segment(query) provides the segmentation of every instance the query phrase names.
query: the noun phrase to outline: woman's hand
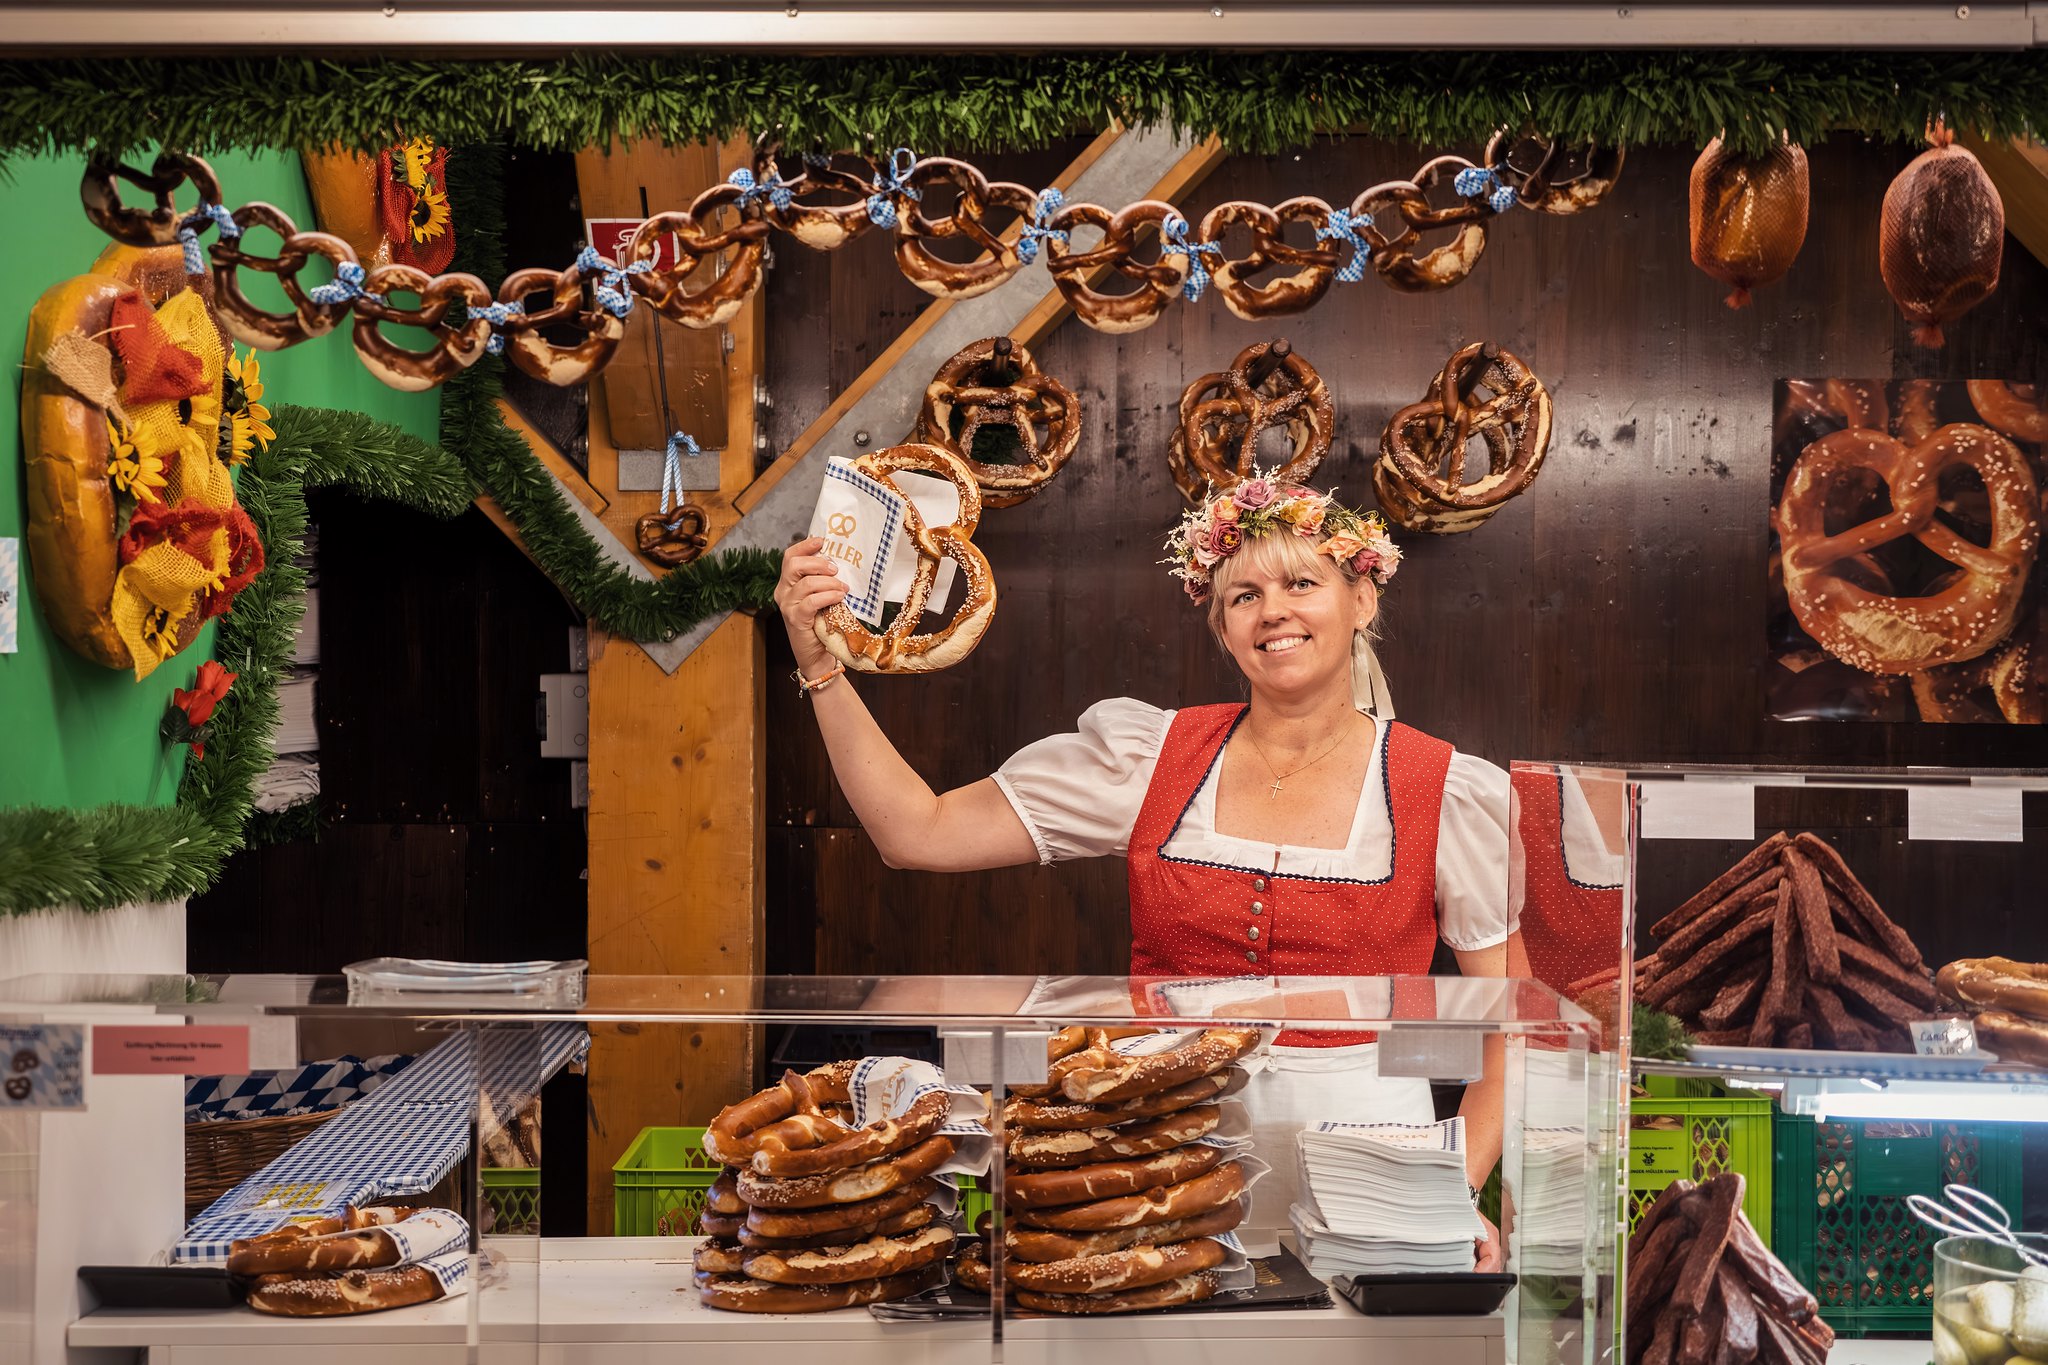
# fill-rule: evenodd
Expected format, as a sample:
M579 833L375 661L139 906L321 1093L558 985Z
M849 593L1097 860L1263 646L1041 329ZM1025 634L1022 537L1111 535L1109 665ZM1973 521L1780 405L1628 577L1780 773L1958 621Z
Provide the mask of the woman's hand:
M798 667L806 677L816 677L829 669L832 660L815 633L815 622L820 613L844 600L848 586L835 572L834 561L822 555L823 538L812 537L791 545L784 553L781 575L773 596L784 621Z
M1482 1235L1475 1239L1475 1272L1484 1274L1501 1272L1505 1263L1503 1242L1499 1228L1482 1214L1478 1216L1484 1227Z

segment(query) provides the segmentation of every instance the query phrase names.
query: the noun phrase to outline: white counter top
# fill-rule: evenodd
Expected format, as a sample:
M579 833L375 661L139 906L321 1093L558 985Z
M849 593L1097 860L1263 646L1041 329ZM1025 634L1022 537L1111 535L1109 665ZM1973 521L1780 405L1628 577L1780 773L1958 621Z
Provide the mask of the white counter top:
M751 1348L831 1344L835 1365L977 1365L990 1359L990 1325L986 1319L954 1318L884 1323L861 1308L807 1316L734 1314L704 1308L693 1291L689 1253L695 1239L594 1238L590 1239L487 1239L508 1257L507 1278L480 1293L415 1307L344 1318L288 1319L237 1309L182 1312L101 1309L71 1324L70 1346L148 1348L151 1365L235 1365L262 1360L272 1365L324 1365L373 1360L379 1365L440 1365L465 1359L472 1307L476 1308L480 1360L555 1365L630 1365L673 1356L675 1346L745 1343ZM1424 1350L1433 1365L1502 1365L1504 1340L1501 1318L1366 1317L1338 1298L1336 1308L1137 1315L1083 1319L1035 1318L1005 1323L1006 1365L1142 1365L1154 1359L1176 1365L1246 1365L1251 1342L1285 1340L1287 1365L1408 1365Z

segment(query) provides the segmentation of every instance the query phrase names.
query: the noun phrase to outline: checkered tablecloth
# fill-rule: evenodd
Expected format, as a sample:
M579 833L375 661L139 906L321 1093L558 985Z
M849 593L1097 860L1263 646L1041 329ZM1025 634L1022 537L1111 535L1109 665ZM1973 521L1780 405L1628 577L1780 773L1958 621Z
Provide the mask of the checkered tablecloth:
M364 1098L399 1073L414 1060L410 1054L392 1054L365 1059L350 1055L297 1068L260 1071L250 1074L193 1078L186 1094L185 1119L187 1123L295 1116L337 1108Z
M351 1204L429 1191L468 1153L481 1094L492 1106L500 1122L508 1122L537 1094L540 1083L588 1049L588 1034L582 1024L564 1021L527 1029L464 1029L456 1032L217 1201L194 1220L171 1252L173 1261L204 1264L224 1262L233 1241L271 1231L291 1219L339 1212Z

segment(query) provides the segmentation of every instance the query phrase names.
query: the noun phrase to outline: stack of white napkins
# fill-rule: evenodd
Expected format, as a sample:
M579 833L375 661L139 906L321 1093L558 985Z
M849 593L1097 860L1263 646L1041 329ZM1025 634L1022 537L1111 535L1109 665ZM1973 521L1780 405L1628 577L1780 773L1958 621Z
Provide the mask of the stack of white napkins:
M1522 1186L1515 1199L1516 1214L1510 1248L1510 1268L1520 1273L1571 1277L1581 1274L1588 1232L1586 1203L1589 1154L1585 1130L1577 1128L1527 1128L1523 1138Z
M1325 1279L1339 1275L1469 1271L1473 1267L1474 1239L1483 1231L1466 1187L1463 1117L1428 1125L1321 1122L1307 1127L1296 1139L1301 1173L1300 1200L1289 1209L1302 1257L1314 1274Z

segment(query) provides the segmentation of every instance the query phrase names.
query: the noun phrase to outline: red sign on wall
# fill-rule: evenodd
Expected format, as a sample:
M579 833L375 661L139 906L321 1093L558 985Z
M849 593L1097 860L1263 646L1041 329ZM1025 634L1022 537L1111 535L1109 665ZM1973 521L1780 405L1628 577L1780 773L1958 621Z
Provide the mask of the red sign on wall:
M585 219L586 240L602 255L621 265L627 264L627 247L645 220L633 219ZM671 270L679 261L679 243L674 233L667 233L657 239L656 270Z
M194 1026L172 1025L124 1026L97 1025L92 1030L92 1072L98 1075L235 1075L249 1071L249 1030L247 1026Z

